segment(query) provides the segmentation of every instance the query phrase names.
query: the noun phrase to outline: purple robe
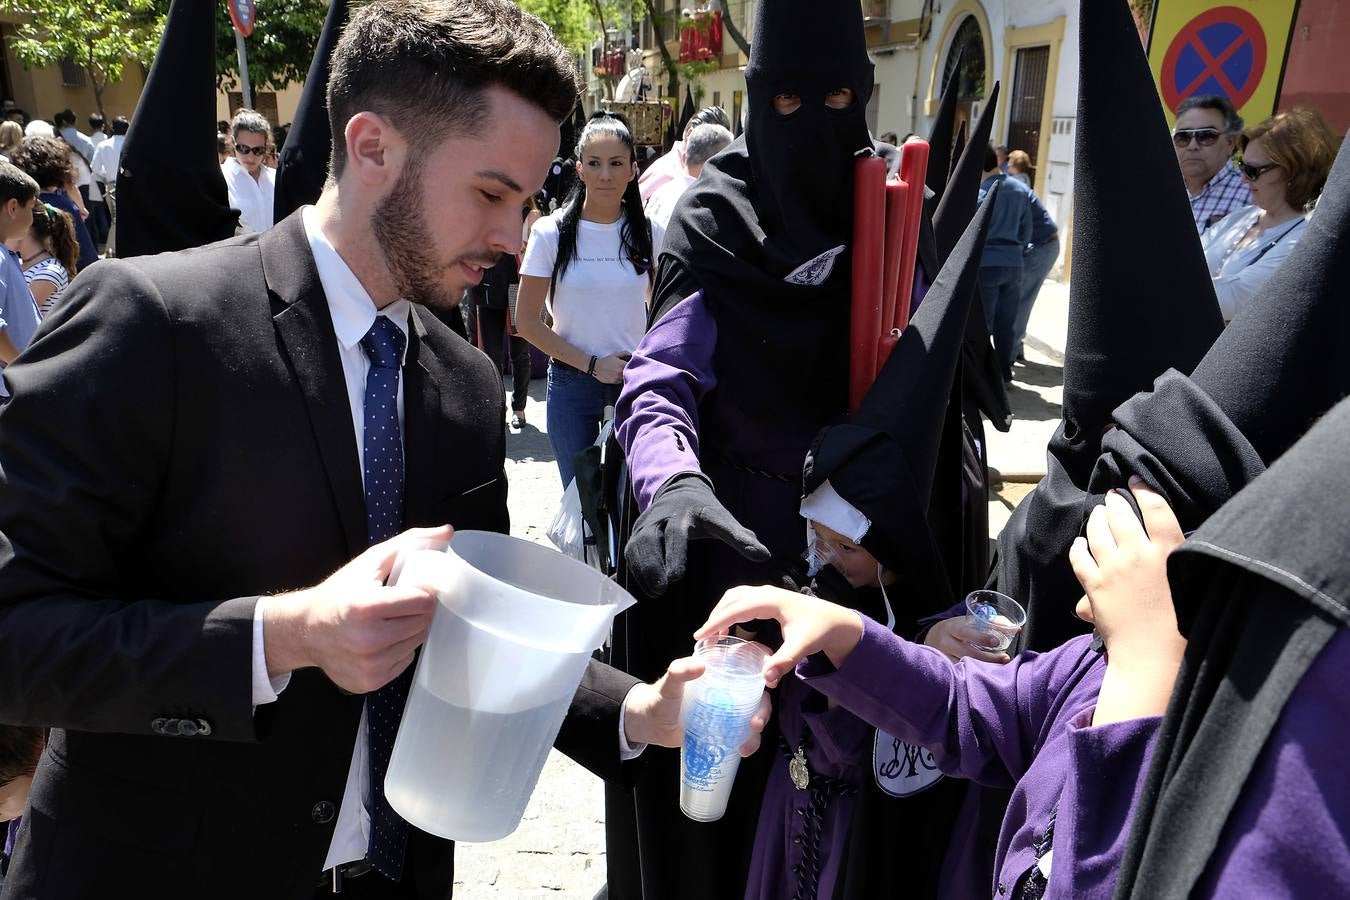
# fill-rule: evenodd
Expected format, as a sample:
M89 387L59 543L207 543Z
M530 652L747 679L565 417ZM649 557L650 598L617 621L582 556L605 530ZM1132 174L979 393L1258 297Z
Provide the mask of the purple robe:
M702 472L699 459L698 402L717 385L712 360L717 340L717 325L699 292L680 302L653 325L625 367L623 384L616 410L616 433L628 464L639 511L645 511L660 488L675 474Z
M856 791L870 775L869 761L874 729L842 707L828 708L826 699L796 679L786 679L777 695L778 724L788 747L794 750L806 741L805 752L812 777L823 776L851 786ZM762 800L746 893L747 900L790 900L795 894L798 867L804 865L804 843L811 841L808 824L812 793L795 788L788 773L788 756L779 747L764 750L777 753ZM856 793L834 796L824 810L818 836L818 852L821 858L817 897L828 898L832 895L847 844L856 801Z
M1272 900L1283 898L1350 897L1350 766L1346 766L1346 734L1350 726L1350 691L1345 690L1346 673L1350 671L1350 630L1342 629L1323 649L1289 699L1254 766L1215 849L1196 896Z
M966 659L954 664L937 649L907 642L866 617L863 638L838 671L820 654L799 664L798 674L807 684L886 732L930 750L943 772L988 786L1014 788L996 853L991 897L1012 897L1022 879L1037 863L1036 845L1054 821L1053 856L1046 898L1109 898L1127 838L1132 808L1146 774L1160 716L1093 726L1092 717L1105 670L1105 656L1092 648L1093 637L1081 636L1047 653L1025 652L1004 666Z

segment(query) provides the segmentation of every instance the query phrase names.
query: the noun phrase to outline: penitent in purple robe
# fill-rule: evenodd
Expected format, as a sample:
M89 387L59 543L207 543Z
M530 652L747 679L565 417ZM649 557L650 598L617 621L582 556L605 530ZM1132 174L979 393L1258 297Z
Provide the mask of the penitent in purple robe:
M1160 718L1152 717L1094 726L1091 721L1107 663L1090 636L1078 637L1047 653L1026 652L1003 666L966 659L954 664L938 650L906 641L866 617L863 638L839 670L818 654L800 664L796 673L810 686L875 726L903 740L928 748L943 772L989 786L1014 788L996 851L992 898L1015 897L1022 881L1038 863L1050 872L1045 898L1109 898L1128 834L1132 809L1146 773ZM1050 860L1045 861L1045 832L1053 825ZM897 885L903 885L903 871L897 871Z

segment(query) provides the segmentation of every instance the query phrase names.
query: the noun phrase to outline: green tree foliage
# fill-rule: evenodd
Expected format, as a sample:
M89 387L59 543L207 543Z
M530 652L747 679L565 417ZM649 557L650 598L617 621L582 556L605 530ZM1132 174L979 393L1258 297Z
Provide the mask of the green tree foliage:
M596 6L592 0L516 0L517 4L525 11L537 17L552 29L561 42L570 50L578 54L586 54L600 30L596 17Z
M100 113L104 112L102 96L108 84L121 80L126 64L149 66L156 52L171 0L0 0L0 11L21 16L9 43L15 57L27 68L41 68L71 61L82 68L91 84ZM291 82L303 82L327 13L327 0L258 0L256 7L257 23L246 43L250 81L255 90L279 89ZM224 0L192 0L196 2L217 2L217 73L220 86L237 76L237 56L234 34Z
M127 64L148 64L153 57L163 26L164 10L153 0L0 0L0 12L15 14L21 17L10 38L10 47L15 57L26 68L43 68L69 61L83 69L93 90L99 113L105 113L102 96L108 85L121 79Z
M256 20L253 32L245 41L250 83L253 90L278 90L293 82L302 83L306 76L327 12L327 0L255 0ZM219 87L237 79L237 55L235 37L225 0L217 0L217 79ZM153 0L154 5L163 13L167 13L171 0Z

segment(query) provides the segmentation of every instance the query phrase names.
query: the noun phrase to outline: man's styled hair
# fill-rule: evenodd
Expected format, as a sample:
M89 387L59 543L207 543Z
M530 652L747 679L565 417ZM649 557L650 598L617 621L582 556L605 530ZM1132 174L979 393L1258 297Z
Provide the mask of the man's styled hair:
M97 112L91 114L88 118L90 128L95 131L101 131L105 125L105 119L103 115Z
M57 130L69 126L74 126L76 122L76 117L74 113L71 109L67 108L55 114L53 120Z
M701 166L731 143L734 139L732 133L725 127L715 124L703 124L694 129L687 140L685 145L687 167Z
M1229 99L1221 95L1195 95L1188 98L1179 105L1176 111L1177 117L1193 109L1203 109L1217 111L1223 116L1224 121L1223 134L1235 136L1243 130L1244 122Z
M117 116L112 123L112 132L114 136L127 134L129 130L129 120L124 116Z
M729 130L731 129L731 122L725 110L719 106L709 106L700 110L692 117L686 132L688 134L698 127L705 124L712 124L719 125Z
M240 131L262 135L267 139L269 146L272 140L272 127L266 118L256 111L242 108L235 116L231 123L230 136L235 139Z
M545 25L509 0L375 0L354 13L334 50L327 93L332 137L331 177L340 177L346 164L345 128L352 117L365 110L384 117L406 137L416 158L451 134L465 134L481 127L488 111L483 89L500 84L541 108L556 122L573 111L579 90L576 61Z
M984 159L984 172L992 171L1000 167L997 153L995 147L990 143L986 148Z

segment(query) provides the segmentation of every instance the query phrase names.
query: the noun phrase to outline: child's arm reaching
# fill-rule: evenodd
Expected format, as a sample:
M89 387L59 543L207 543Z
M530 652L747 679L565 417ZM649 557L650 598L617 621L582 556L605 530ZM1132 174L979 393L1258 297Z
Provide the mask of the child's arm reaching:
M1112 491L1089 518L1086 538L1077 538L1070 552L1070 561L1087 594L1078 607L1078 617L1093 623L1106 646L1107 667L1093 719L1094 726L1163 714L1166 708L1186 644L1178 631L1166 573L1166 557L1185 540L1177 519L1162 497L1133 478L1130 487L1143 518L1142 525L1125 499Z
M1079 639L1063 653L1023 654L1005 666L966 659L957 665L937 649L907 642L858 612L816 598L769 587L749 587L730 590L698 635L702 637L746 620L774 618L783 625L783 645L766 663L766 681L774 686L800 661L817 653L797 670L810 685L863 720L907 742L930 749L943 772L993 786L1010 787L1025 773L1040 743L1043 728L1059 696L1077 672L1081 674L1089 640Z

